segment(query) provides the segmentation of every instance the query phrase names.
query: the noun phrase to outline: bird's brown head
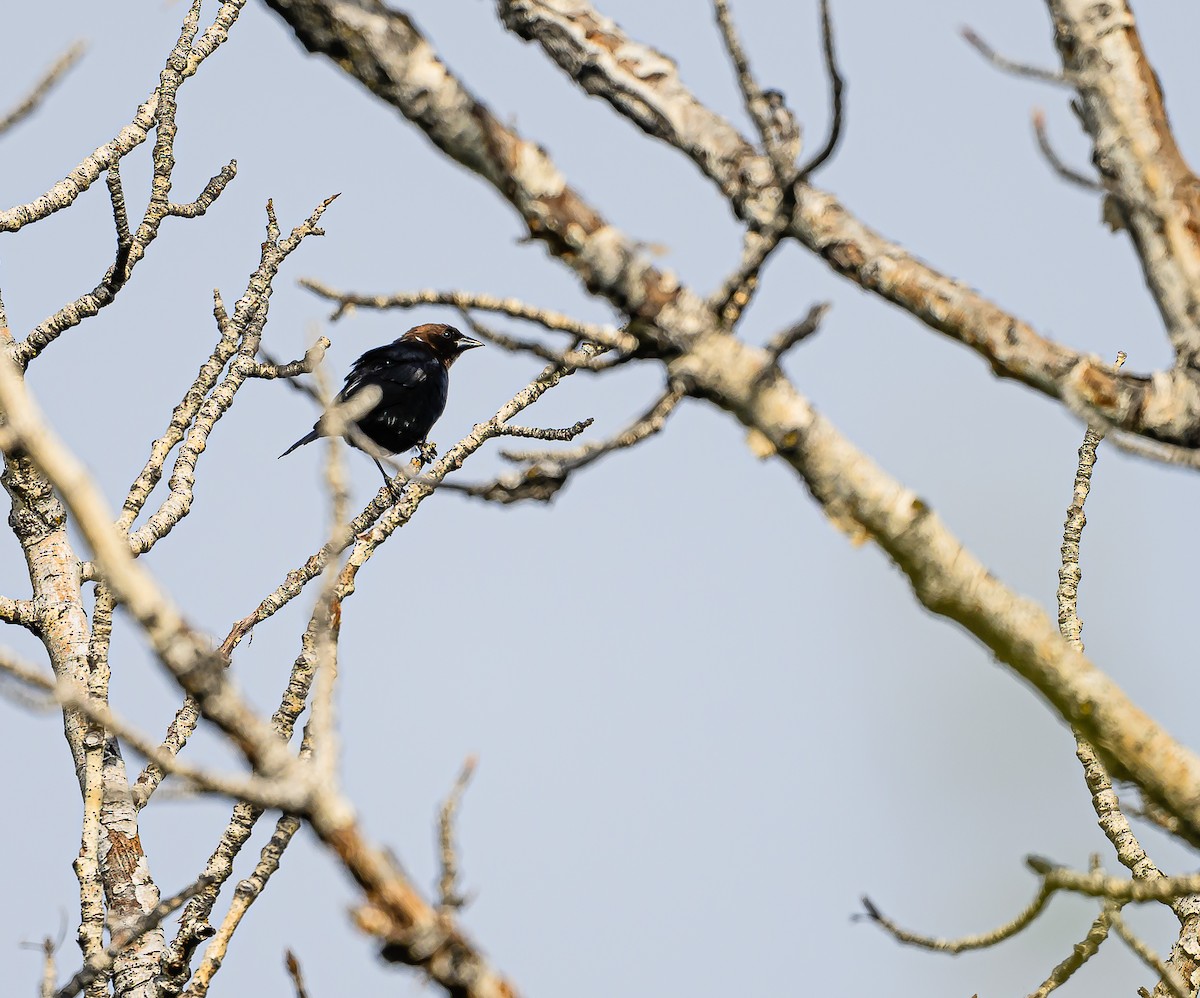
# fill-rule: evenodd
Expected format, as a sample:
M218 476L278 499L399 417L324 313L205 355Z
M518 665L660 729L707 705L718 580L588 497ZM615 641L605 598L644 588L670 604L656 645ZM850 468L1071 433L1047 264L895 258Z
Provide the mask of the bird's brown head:
M403 335L402 340L422 342L427 346L448 368L459 355L467 350L483 346L481 341L466 336L453 326L437 323L429 323L416 326Z

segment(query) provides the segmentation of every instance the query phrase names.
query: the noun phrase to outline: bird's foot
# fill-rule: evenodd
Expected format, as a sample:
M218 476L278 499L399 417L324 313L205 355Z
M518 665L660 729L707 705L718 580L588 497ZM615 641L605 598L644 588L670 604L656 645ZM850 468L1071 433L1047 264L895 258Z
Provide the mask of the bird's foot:
M372 457L383 478L385 484L395 501L401 498L404 483L401 475L389 476L386 470L378 458Z
M423 465L431 463L437 458L437 450L436 445L426 439L418 445L419 456Z

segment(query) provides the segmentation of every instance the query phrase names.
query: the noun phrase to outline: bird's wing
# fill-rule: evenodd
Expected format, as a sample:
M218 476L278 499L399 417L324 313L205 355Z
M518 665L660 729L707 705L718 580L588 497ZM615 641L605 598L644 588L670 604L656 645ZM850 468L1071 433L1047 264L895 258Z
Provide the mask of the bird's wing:
M340 402L351 398L365 384L386 382L389 386L404 389L416 388L429 380L428 359L417 356L405 356L394 344L368 351L359 358L346 378L344 385L336 400Z

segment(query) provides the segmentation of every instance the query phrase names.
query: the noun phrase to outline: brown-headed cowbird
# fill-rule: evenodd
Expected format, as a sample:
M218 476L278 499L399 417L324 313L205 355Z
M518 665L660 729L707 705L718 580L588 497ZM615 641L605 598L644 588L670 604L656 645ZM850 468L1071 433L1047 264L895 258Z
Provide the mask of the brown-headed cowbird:
M466 336L453 326L432 323L415 326L393 343L367 351L354 364L334 402L343 403L352 399L366 386L375 386L382 391L382 399L369 411L355 419L357 429L384 452L397 454L426 443L426 437L444 410L448 394L448 369L462 352L483 345L480 341ZM319 420L311 431L288 448L280 458L323 435ZM378 459L371 455L387 481L388 476Z

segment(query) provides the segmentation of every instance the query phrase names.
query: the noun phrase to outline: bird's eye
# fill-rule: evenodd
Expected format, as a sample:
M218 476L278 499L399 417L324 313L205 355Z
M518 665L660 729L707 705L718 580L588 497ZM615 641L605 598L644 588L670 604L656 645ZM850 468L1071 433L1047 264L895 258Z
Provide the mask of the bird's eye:
M453 339L454 337L453 331L447 329L442 332L442 336L447 339Z

